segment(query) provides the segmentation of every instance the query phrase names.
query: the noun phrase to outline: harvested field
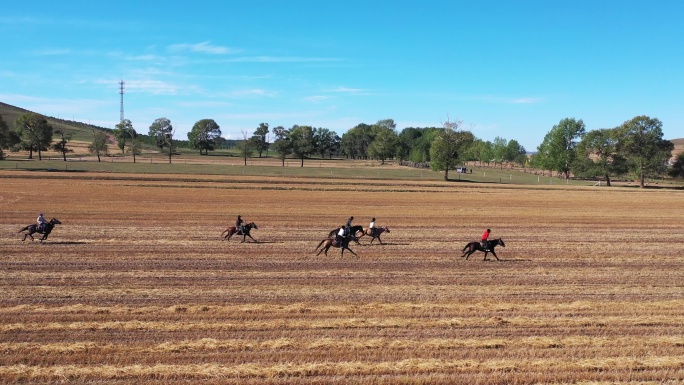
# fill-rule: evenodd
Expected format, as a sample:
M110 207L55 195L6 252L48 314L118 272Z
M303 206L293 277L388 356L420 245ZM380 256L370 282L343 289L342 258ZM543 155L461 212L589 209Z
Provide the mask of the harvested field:
M683 383L684 379L684 191L617 188L464 184L439 182L215 176L82 174L0 171L0 288L0 383L71 383L158 384L181 383L274 384L577 384ZM328 256L315 256L314 247L332 229L343 224L350 214L365 227L372 216L392 230L382 236L384 245L351 245L360 258L332 249ZM496 250L501 261L484 262L480 252L466 261L460 257L464 244L477 238L487 226L507 244ZM62 220L45 243L22 241L18 229L34 221L39 211ZM219 236L238 214L260 226L251 234L261 242L220 241Z

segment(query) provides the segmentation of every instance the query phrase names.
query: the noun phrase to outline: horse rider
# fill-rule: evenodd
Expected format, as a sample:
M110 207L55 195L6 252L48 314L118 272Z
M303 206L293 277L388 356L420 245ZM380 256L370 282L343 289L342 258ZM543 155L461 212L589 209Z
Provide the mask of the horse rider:
M491 230L490 229L486 229L482 235L481 240L481 244L484 251L486 251L489 249L488 242L488 238L491 232Z
M40 213L37 219L38 227L37 231L43 231L45 227L49 222L44 218L44 214L42 213Z
M244 232L244 226L246 222L242 219L240 215L237 216L237 217L235 226L238 231L238 234L243 234Z
M341 247L343 240L346 235L346 230L345 226L341 226L336 236L336 241L339 247L340 246Z
M345 228L345 235L351 235L352 222L354 218L353 216L350 216L346 223Z
M375 223L376 219L373 217L371 220L369 227L372 237L377 237L377 231Z

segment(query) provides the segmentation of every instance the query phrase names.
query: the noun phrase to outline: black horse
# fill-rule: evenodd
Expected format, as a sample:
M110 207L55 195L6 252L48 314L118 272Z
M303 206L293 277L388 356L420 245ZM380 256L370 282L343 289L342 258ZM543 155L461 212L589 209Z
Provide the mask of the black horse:
M497 260L500 260L496 254L494 250L496 246L500 245L505 248L505 244L501 238L488 241L489 249L485 250L482 247L481 243L476 241L468 243L463 249L464 254L460 257L466 257L467 261L468 257L476 251L481 251L485 253L484 260L487 260L487 255L490 251L494 255Z
M250 235L250 229L258 229L258 226L253 222L243 225L242 232L234 226L227 228L222 234L223 240L228 240L235 234L239 235L243 235L243 239L241 243L246 241L246 237L251 238L254 242L258 243L259 242Z
M345 248L354 255L358 257L358 256L354 251L349 248L349 243L353 237L347 236L346 237L342 237L340 241L334 237L325 238L316 247L315 251L321 248L316 255L320 255L321 252L325 252L326 257L328 251L331 247L340 248L341 250L341 256L343 256Z
M351 230L349 234L347 234L355 243L360 245L357 234L360 233L362 237L364 230L362 225L356 225L351 227ZM328 237L336 237L342 227L337 227L339 228L334 229L329 232Z
M46 240L56 224L62 224L57 218L53 218L41 228L39 228L38 224L32 224L25 227L18 231L18 233L25 231L29 231L24 236L23 240L21 241L25 241L26 237L30 237L33 242L34 238L32 235L33 233L43 234L39 242Z

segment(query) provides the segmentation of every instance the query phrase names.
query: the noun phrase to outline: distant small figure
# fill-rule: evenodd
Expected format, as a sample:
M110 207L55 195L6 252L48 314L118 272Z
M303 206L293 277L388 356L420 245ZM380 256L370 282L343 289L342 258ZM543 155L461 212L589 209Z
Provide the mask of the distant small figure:
M44 214L43 213L39 213L39 215L37 218L38 228L38 232L40 232L44 231L46 224L47 226L48 221L44 218Z
M341 226L337 234L336 235L336 241L338 245L342 245L342 243L347 232L346 226Z
M490 229L486 229L482 235L481 240L481 244L484 251L488 251L489 250L488 239L491 232L491 230Z
M242 235L244 231L243 227L246 222L241 218L241 215L238 215L237 217L235 226L238 231L238 234Z
M373 238L377 237L375 221L377 220L373 217L369 225L369 229L371 230L371 234Z
M345 227L346 234L344 235L346 236L351 234L352 222L354 218L353 216L350 216L347 221Z

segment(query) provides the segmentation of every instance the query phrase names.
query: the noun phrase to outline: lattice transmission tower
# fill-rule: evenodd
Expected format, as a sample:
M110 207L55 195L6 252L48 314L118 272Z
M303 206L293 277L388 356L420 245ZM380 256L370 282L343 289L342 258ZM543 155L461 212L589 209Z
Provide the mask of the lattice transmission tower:
M119 83L120 87L120 91L119 92L121 96L120 97L120 121L121 123L124 119L124 97L125 89L124 91L125 85L125 83L122 79Z

